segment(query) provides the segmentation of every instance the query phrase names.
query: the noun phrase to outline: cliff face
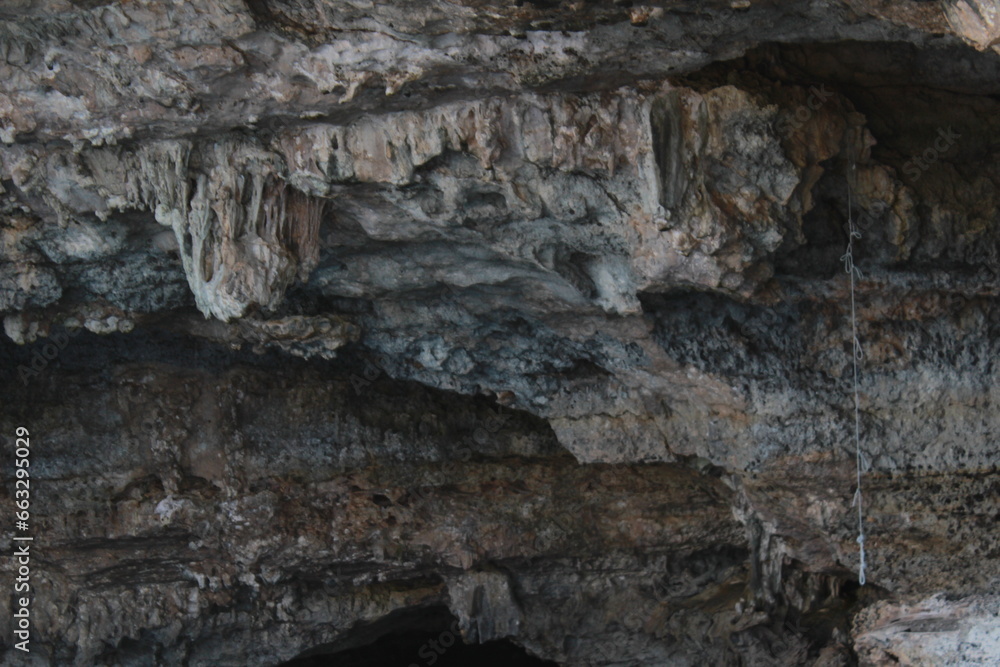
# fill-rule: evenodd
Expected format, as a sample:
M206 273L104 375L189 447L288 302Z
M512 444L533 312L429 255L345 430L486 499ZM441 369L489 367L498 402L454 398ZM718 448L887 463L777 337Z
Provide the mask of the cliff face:
M301 656L348 651L398 631L457 632L468 645L507 638L536 656L565 665L991 664L1000 653L1000 478L996 466L1000 261L1000 10L989 0L700 3L153 1L17 0L0 8L0 279L3 464L2 516L15 516L13 433L31 431L32 654L16 650L12 606L2 607L2 664L273 665ZM851 297L843 262L849 213L863 235L855 241L865 515L868 584L858 586ZM0 527L4 554L15 550L13 518ZM18 565L3 558L0 575L13 582Z

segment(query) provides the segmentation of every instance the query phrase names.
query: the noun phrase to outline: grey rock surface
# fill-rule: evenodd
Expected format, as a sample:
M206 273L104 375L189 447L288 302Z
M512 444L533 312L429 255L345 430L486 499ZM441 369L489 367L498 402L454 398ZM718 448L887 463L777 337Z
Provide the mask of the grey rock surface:
M34 575L32 656L14 649L12 607L0 607L0 664L275 665L317 651L350 650L390 632L453 619L468 644L507 638L536 656L565 665L989 664L1000 649L997 438L1000 132L1000 18L987 1L481 2L111 1L15 0L0 8L0 273L2 432L32 431L32 514L43 556ZM849 220L857 225L859 387L868 559L867 586L857 584L851 294L843 260ZM14 516L13 455L5 448L0 508ZM9 520L0 527L0 547L10 553L15 532ZM12 581L16 564L5 559L0 576Z

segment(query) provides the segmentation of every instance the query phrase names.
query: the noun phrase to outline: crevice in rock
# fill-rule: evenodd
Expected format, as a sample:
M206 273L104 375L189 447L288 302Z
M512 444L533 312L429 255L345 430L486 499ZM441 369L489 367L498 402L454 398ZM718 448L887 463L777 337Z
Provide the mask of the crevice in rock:
M293 660L281 663L281 667L318 667L330 665L345 667L405 667L412 664L427 664L463 666L468 664L504 666L509 665L542 667L549 664L554 667L557 663L536 658L509 640L494 640L482 643L466 643L463 639L455 617L443 606L406 610L350 631L344 640L307 650Z

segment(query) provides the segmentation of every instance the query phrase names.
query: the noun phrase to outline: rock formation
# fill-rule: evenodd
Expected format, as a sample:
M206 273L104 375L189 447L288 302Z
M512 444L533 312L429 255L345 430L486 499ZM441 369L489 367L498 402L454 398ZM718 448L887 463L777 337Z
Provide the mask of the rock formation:
M23 427L31 436L31 654L16 649L14 596L0 608L0 665L313 665L395 634L426 632L469 645L507 642L552 665L993 665L1000 654L1000 474L997 470L1000 253L1000 8L990 0L571 1L13 0L0 7L0 313L3 554L16 550L15 433ZM843 261L849 216L859 228L857 304L868 582L858 583L850 291ZM4 587L18 576L17 561L0 559ZM431 665L443 652L405 657L403 664Z

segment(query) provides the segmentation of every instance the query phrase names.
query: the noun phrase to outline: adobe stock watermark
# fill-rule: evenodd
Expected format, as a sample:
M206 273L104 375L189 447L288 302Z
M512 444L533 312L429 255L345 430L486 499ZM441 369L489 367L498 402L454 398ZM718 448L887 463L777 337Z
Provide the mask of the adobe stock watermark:
M938 128L938 138L918 156L911 159L903 165L903 171L914 183L918 181L926 171L956 144L962 136L950 126L946 128Z
M367 359L364 360L363 368L360 375L356 373L352 373L349 380L356 396L360 395L365 391L377 380L383 375L388 375L385 369L385 357L377 356L374 361Z
M910 158L903 166L903 171L914 183L939 160L954 147L962 135L951 128L938 128L938 138L918 156ZM869 208L861 210L854 222L855 230L866 232L870 230L892 207L886 202L880 200L873 203ZM844 231L848 233L848 226L845 220Z
M84 331L83 327L68 329L57 332L48 338L44 344L36 343L33 352L29 365L20 364L17 369L18 377L24 386L28 385L30 381L43 373L51 362L55 360L68 345L70 341Z
M537 532L533 544L534 549L541 553L549 551L561 541L573 535L575 530L565 518L566 515L574 515L579 513L570 508L570 512L561 516L556 516L551 519L543 530Z
M15 612L11 615L14 625L13 634L17 641L14 644L15 649L28 653L30 649L31 620L30 616L31 596L31 546L34 538L28 534L30 527L30 502L31 498L30 475L30 433L26 427L17 427L14 455L15 471L15 534L13 538L15 549L13 553L16 569L16 575L13 588Z
M447 630L442 631L436 639L429 640L422 645L418 651L418 656L422 659L423 663L411 663L408 667L431 667L453 646L458 642L461 636L458 620L455 620Z
M806 123L831 99L835 96L834 92L826 88L826 83L817 87L813 85L809 90L809 94L805 102L797 106L794 112L781 118L778 124L778 130L785 134L790 134L798 130Z

